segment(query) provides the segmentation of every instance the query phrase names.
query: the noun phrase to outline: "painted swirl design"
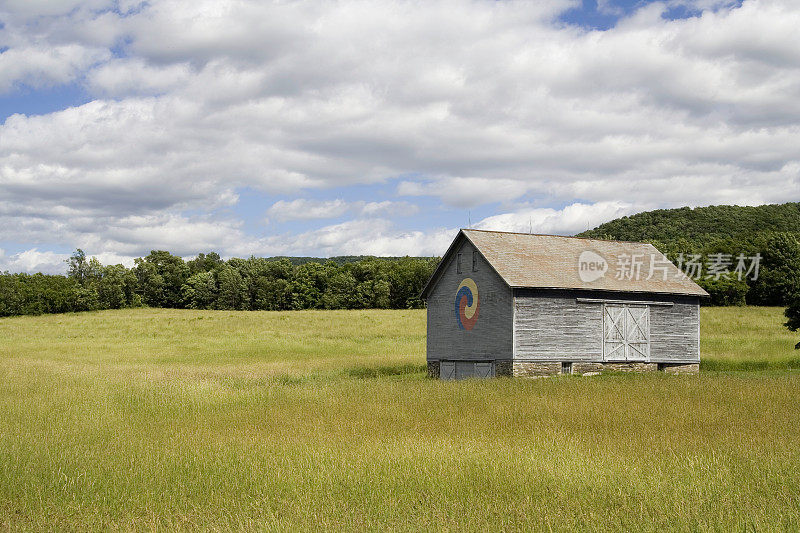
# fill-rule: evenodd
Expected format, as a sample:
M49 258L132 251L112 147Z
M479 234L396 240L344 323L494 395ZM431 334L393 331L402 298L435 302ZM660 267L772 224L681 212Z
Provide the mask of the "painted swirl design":
M473 328L478 317L480 305L477 286L475 282L470 278L465 278L458 287L455 300L455 312L457 321L460 329L470 330Z

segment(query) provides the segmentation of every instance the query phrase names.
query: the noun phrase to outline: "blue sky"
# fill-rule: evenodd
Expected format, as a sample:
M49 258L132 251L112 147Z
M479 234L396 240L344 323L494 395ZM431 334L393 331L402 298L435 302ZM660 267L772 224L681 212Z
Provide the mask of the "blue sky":
M224 256L273 255L429 255L442 253L459 227L574 234L616 217L650 209L688 205L773 203L800 199L800 39L800 9L794 1L691 1L407 2L403 1L286 3L205 1L8 0L0 6L0 270L60 272L68 252L78 247L108 263L128 263L152 249L166 249L185 256L216 250Z

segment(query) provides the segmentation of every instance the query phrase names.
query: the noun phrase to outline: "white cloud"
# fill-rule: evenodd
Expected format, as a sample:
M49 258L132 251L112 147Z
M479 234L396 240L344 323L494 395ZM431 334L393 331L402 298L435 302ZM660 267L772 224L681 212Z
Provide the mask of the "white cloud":
M282 221L324 219L337 218L348 213L363 217L396 216L408 216L418 212L418 208L406 202L383 201L379 202L352 201L348 202L341 199L327 200L314 200L299 198L291 201L281 200L273 204L267 211L268 219Z
M379 202L355 202L356 210L360 215L365 217L388 216L410 216L419 213L419 208L415 205L401 201L397 202L393 201L381 201Z
M35 88L48 87L68 83L80 76L82 72L92 65L108 58L111 53L106 50L89 48L75 44L67 44L47 48L39 46L26 46L12 48L0 54L0 94L9 92L13 87L22 86Z
M61 243L128 258L156 247L189 254L210 249L243 255L274 250L344 253L352 251L434 249L437 222L414 221L419 231L404 231L405 222L374 222L413 212L411 205L396 198L336 199L339 186L397 183L397 196L426 197L457 208L500 204L490 223L527 230L531 219L545 231L582 231L585 223L614 213L618 206L657 207L719 203L757 203L800 200L800 7L793 1L746 0L738 9L710 0L693 4L707 10L699 17L668 22L661 15L674 1L645 5L608 32L587 31L553 22L556 15L576 2L344 2L339 3L159 0L121 4L122 16L105 2L64 2L5 2L0 8L4 21L0 36L0 91L79 83L96 98L88 104L41 116L12 115L0 127L0 242ZM354 218L305 234L272 236L246 230L235 213L239 191L248 188L289 198L274 204L267 216L276 220ZM535 200L536 208L513 208ZM329 200L306 200L324 194Z
M109 62L91 71L88 77L88 84L92 91L98 94L113 96L148 95L158 94L173 90L185 83L191 75L191 70L189 64L149 65L143 59L117 59Z
M511 201L524 195L534 185L523 180L481 178L477 177L446 177L433 182L424 183L404 181L399 184L397 190L398 194L408 196L435 196L440 198L443 203L459 207L470 207L490 203Z
M37 17L44 16L65 15L76 9L97 9L105 6L109 6L111 2L103 0L4 0L0 6L0 13L4 12L10 14L26 17Z
M605 222L624 216L629 215L642 210L641 206L635 209L633 205L620 202L601 202L594 204L574 203L561 209L543 208L530 208L488 217L475 224L475 229L567 235L572 235L595 227Z
M443 254L457 233L455 229L438 228L428 231L404 231L396 228L389 221L380 219L374 220L359 219L329 226L290 237L273 242L274 249L308 251L318 250L323 256L350 255L402 256L406 255L417 256L433 256Z
M51 274L62 274L66 271L65 260L69 257L68 254L60 254L49 251L39 251L37 248L33 248L8 256L0 249L0 272L6 271L13 272L39 272Z
M32 248L8 256L0 248L0 272L8 271L13 272L56 274L65 274L68 269L67 261L71 254L56 253L51 251L41 251L37 248ZM134 256L127 256L114 253L101 253L99 254L87 254L91 257L95 257L104 265L122 264L129 268L134 267Z
M321 201L317 201L299 198L291 201L286 201L282 200L275 203L268 209L267 213L269 217L282 221L295 220L304 220L334 218L344 214L348 211L349 205L344 201L340 199Z
M168 214L164 215L131 216L118 219L109 218L102 234L98 236L88 235L81 240L82 248L99 256L111 249L125 256L143 255L152 250L167 250L177 255L192 256L199 252L234 249L248 240L241 230L241 223L237 221L214 219L207 217L189 217Z

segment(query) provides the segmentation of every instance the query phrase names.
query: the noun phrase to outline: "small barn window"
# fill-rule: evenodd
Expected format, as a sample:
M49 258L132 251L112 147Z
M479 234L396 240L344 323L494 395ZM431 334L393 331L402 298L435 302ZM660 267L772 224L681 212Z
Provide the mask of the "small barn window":
M478 270L478 252L473 250L472 255L472 271L475 272Z
M561 373L564 374L572 374L572 363L570 362L562 362L561 367Z
M457 273L460 274L462 273L462 255L463 254L459 253L457 255Z

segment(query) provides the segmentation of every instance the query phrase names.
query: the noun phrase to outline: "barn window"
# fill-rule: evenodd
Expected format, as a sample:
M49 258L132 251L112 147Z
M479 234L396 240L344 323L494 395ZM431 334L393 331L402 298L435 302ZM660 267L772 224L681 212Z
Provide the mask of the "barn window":
M562 362L561 367L561 373L564 374L572 374L572 363L570 362Z
M475 272L478 270L478 252L473 250L472 255L472 271Z
M457 273L460 274L462 273L462 255L463 254L459 253L457 255Z

